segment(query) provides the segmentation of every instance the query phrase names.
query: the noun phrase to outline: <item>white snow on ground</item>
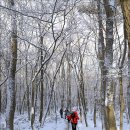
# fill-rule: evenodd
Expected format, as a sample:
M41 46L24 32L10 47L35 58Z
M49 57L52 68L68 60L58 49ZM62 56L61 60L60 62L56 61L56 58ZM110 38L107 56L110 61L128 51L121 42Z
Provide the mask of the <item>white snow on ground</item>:
M63 119L59 117L58 116L58 120L57 125L55 122L51 123L53 122L49 123L51 122L45 123L47 124L43 127L44 128L40 130L68 130L67 127L68 129L68 124L67 120ZM98 120L97 124L99 125L95 128L93 126L93 122L90 118L88 122L89 127L87 129L84 123L82 123L79 121L77 128L77 130L101 130L101 124ZM71 128L71 123L69 123L69 130L73 130Z
M37 119L36 119L34 127L35 129L33 130L68 130L67 127L68 129L68 124L67 120L66 120L62 118L61 119L59 115L58 114L57 119L55 115L51 115L53 116L47 118L45 123L44 126L40 127L40 124L39 124ZM19 115L15 116L15 119L14 123L15 129L13 130L31 130L31 124L29 120L28 122L27 114L22 114L24 115ZM97 120L97 127L94 128L93 121L93 116L94 115L90 114L88 116L88 125L90 126L86 127L84 123L85 122L81 123L80 120L77 127L77 130L102 130L101 125L101 121L98 117ZM130 130L129 125L128 127L127 121L124 120L124 124L122 125L124 125L123 130ZM2 121L0 123L3 123L5 127L5 123L4 119L5 117L3 114L2 116ZM69 123L69 130L73 130L71 128L71 123ZM118 126L118 130L119 130L119 124Z
M66 119L60 118L59 114L57 117L57 121L56 122L56 118L55 116L49 117L47 119L44 125L45 126L40 127L40 124L35 122L35 130L68 130L67 127L68 129L68 121ZM28 119L26 115L22 115L18 116L15 120L15 130L31 130L30 121L28 121ZM101 130L101 125L100 120L97 120L97 126L95 129L93 126L93 121L91 116L90 115L88 122L89 127L87 129L84 123L82 123L79 121L77 128L77 130ZM69 130L72 130L71 127L71 123L69 123Z

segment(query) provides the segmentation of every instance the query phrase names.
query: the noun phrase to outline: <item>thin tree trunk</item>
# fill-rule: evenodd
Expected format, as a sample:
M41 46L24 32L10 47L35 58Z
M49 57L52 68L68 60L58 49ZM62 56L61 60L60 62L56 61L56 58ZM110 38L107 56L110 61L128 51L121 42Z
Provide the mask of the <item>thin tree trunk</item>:
M123 56L120 54L120 58L122 56L122 60L120 61L119 59L119 68L120 72L119 70L119 76L120 90L120 130L123 130L123 120L124 106L124 102L123 89L123 85L122 81L123 79L122 75L122 71L125 59L126 55L127 47L126 40L124 40L125 42L124 43L124 47Z
M39 122L42 123L43 111L43 101L44 97L43 93L44 89L43 80L43 74L44 76L43 67L41 70L41 91L40 104L40 111ZM43 58L43 50L41 50L41 64L42 66ZM40 39L40 43L42 48L43 42L43 38L41 35Z
M77 105L79 103L80 116L80 120L82 123L82 109L81 96L80 97L81 93L80 95L80 89L78 85L77 86L77 97L78 95L77 99L78 97L77 103L78 101ZM76 69L76 65L74 65L76 76L78 80L79 83L80 81L79 76ZM76 83L76 78L75 81Z
M38 77L36 76L37 77L33 78L31 82L32 82L31 96L31 115L30 113L31 119L31 126L33 130L34 130L34 126L35 116L35 110L36 106L35 108L36 103L35 105L37 99L36 98L36 94L37 96L36 91L37 91L36 86L38 85L37 80L38 82ZM32 75L34 75L37 71L38 67L37 69L38 65L38 62L39 58L38 58L32 72ZM38 53L39 53L39 52L38 51ZM34 76L32 76L32 77L33 77Z
M22 89L22 84L21 86L22 82L21 79L23 78L21 77L20 77L19 86L19 87L16 86L17 89L15 90L17 91L18 88L18 110L20 113L21 115L22 111L22 93L21 95ZM21 64L21 58L19 62L20 62L20 63L18 64L23 65ZM22 75L20 70L20 76ZM20 47L19 46L19 48L20 48ZM17 105L16 104L16 106L17 106Z
M2 70L1 66L2 67L1 57L2 59L2 53L1 49L0 50L0 81L2 81L1 68ZM2 101L1 103L2 97L1 93L2 91L2 87L0 85L0 119L1 117L2 110L1 112L2 103L1 105ZM0 48L1 48L1 32L0 32ZM1 16L0 18L0 28L1 28ZM3 30L0 29L0 31L1 31Z
M64 97L65 91L65 73L64 62L63 60L61 73L61 77L62 85L61 83L62 87L63 90L62 91L61 104L61 108L64 108L64 101L65 95Z
M124 107L124 103L123 90L122 77L122 70L120 70L119 77L120 75L119 79L120 85L120 130L123 130L123 119Z
M35 103L35 99L34 101L35 97L35 81L32 81L32 91L31 104L31 124L32 130L34 130L34 125L33 127L35 119L34 111L35 109L34 110L35 105L34 107Z
M15 12L12 12L11 18L12 18L11 20L12 24L11 22L12 29L11 36L10 51L10 57L11 55L10 62L9 73L8 77L7 86L7 100L6 115L6 129L9 130L14 130L14 124L13 126L14 121L15 105L15 75L17 60L17 27L16 16ZM15 1L12 0L8 1L10 8L14 9L14 2Z
M101 72L101 118L103 122L102 123L102 129L106 128L108 126L106 118L105 105L105 99L106 87L105 83L106 85L106 69L104 64L105 56L105 48L104 41L103 30L104 26L103 28L103 23L101 22L103 22L102 18L103 20L102 16L103 16L101 0L97 0L98 16L98 20L99 32L98 36L99 34L98 43L98 54L99 64Z
M78 100L79 104L80 116L80 121L82 124L82 107L80 97L80 93L78 88L77 92L78 90L77 94L78 92Z
M93 115L94 127L96 127L96 113L97 109L96 111L97 101L97 91L96 93L97 89L96 91L98 84L98 79L94 88L94 114Z
M2 119L1 119L1 114L2 114L2 101L1 100L2 100L2 94L1 94L2 93L2 86L0 86L0 122ZM1 69L3 69L1 68L1 57L2 57L2 54L0 49L0 81L2 81ZM1 48L1 35L0 35L0 48ZM0 127L1 127L1 124L0 124ZM1 21L0 21L1 22ZM0 24L1 24L1 23ZM1 27L1 26L0 26Z
M85 93L84 90L85 92L84 88L84 84L83 71L83 59L81 53L80 48L79 46L80 60L80 77L79 75L80 79L80 82L79 80L80 83L79 82L80 89L80 96L83 109L84 118L86 127L88 127L87 118L87 105L85 97Z
M130 42L128 43L129 45L128 52L129 50L128 55L128 81L127 94L127 100L128 110L129 120L130 118Z
M96 103L94 103L94 115L93 115L94 127L96 127Z
M26 80L27 94L27 104L28 116L29 121L30 119L30 102L29 98L30 98L29 94L29 90L28 79L28 65L27 63L26 66L25 70L26 68L25 76ZM28 62L28 59L26 54L26 63Z
M70 111L71 109L71 67L70 63L69 54L67 54L67 107ZM70 50L70 45L69 48L68 50Z

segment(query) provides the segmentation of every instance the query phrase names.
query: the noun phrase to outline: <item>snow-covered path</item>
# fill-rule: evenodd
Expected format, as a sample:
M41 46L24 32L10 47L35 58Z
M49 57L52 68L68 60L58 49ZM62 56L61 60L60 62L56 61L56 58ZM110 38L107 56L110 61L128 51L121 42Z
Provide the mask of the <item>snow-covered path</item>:
M57 121L56 120L54 116L47 118L46 122L43 127L40 127L39 123L36 123L35 121L35 130L68 130L72 130L71 125L71 123L69 123L69 129L68 128L68 124L67 120L64 119L59 117L59 116L58 114ZM77 126L77 130L102 130L101 123L101 121L98 117L97 120L97 127L94 128L92 116L93 115L89 115L88 118L88 127L85 126L84 122L82 123L79 121ZM15 125L17 129L14 130L31 130L30 122L26 119L25 116L23 118L23 121L21 117L19 120L15 121ZM130 130L130 128L127 123L124 123L123 130ZM117 125L117 130L119 130L119 125ZM26 120L25 122L25 118Z
M36 122L39 122L37 121L36 121L34 126L36 127L34 127L35 129L33 130L72 130L71 125L71 123L69 123L69 129L68 128L68 121L62 118L60 118L59 114L57 117L57 121L56 118L54 116L47 118L46 122L45 122L44 126L40 127L40 124ZM20 118L19 116L15 118L15 130L31 130L31 128L30 124L31 124L26 117L26 115L20 115ZM86 128L84 123L81 123L80 120L77 126L77 130L101 130L101 124L100 120L98 121L97 119L97 126L95 129L93 126L93 120L91 118L91 116L89 120L88 121L88 125L90 125Z
M47 117L46 121L44 125L44 126L41 127L39 123L38 124L38 119L37 117L34 125L34 130L68 130L72 130L71 125L71 123L69 123L69 129L68 128L68 124L67 120L66 120L62 118L57 114L57 117L56 115L52 115L49 117ZM15 116L14 127L15 127L14 130L32 130L31 127L30 122L27 117L27 114L26 113L22 115L17 115ZM92 114L88 114L88 127L85 126L84 121L82 124L79 120L77 127L77 130L102 130L101 126L101 122L100 118L97 118L97 127L94 128L93 123L93 118ZM129 126L126 120L124 120L123 129L124 130L130 130L130 124ZM1 124L6 125L5 122L5 115L3 115L1 120L0 123ZM117 130L119 130L119 121L118 119L117 126Z
M47 122L41 130L68 130L72 130L71 125L71 123L68 124L67 120L66 120L62 118L59 118L58 116L57 124L54 120L54 122ZM80 120L77 126L77 130L101 130L101 123L97 121L98 123L98 125L95 129L93 126L93 121L91 120L88 121L89 126L90 127L86 128L84 123L81 123ZM69 129L68 128L69 126Z

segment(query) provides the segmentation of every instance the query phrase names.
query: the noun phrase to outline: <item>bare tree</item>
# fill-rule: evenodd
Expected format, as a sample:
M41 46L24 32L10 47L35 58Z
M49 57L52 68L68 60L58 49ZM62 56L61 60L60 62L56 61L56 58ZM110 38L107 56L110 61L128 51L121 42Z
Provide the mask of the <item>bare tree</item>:
M113 33L113 27L115 11L115 6L116 8L115 4L116 2L115 0L111 1L112 0L104 0L106 15L106 40L105 57L105 66L106 76L105 80L106 80L105 84L106 88L106 95L105 99L106 105L105 103L106 109L105 107L106 115L106 119L104 120L107 120L106 129L107 130L114 130L118 129L116 127L116 123L114 111L113 98L113 80L111 75L112 71L113 57L113 38L114 40Z
M2 76L1 72L2 68L1 69L2 63L2 59L1 61L2 55L2 50L0 50L0 81L2 81ZM1 96L2 90L0 85L0 115L2 111L1 110L2 104L1 106L1 102L2 94ZM1 32L0 34L0 49L1 47ZM1 16L0 18L0 29L1 27ZM0 116L1 118L1 114Z
M10 53L9 51L10 55L10 62L9 71L7 85L7 100L6 117L6 129L10 130L14 130L14 121L15 105L15 75L17 60L17 21L16 14L15 12L11 12L10 16L11 18L11 34L10 49L9 47ZM9 0L8 3L8 4L11 9L15 9L15 1L13 0Z
M104 107L105 109L105 94L106 90L105 81L105 74L106 76L105 71L105 67L104 63L105 57L105 47L104 43L103 28L104 28L103 25L103 20L102 13L103 15L102 8L101 0L97 0L98 17L98 19L99 32L98 43L98 56L99 62L101 73L101 113L103 124L102 123L103 127L102 125L103 128L105 124L106 127L106 123L107 125L105 118L106 120L106 115L105 111Z
M71 96L72 98L71 92L72 94L71 89L71 72L72 70L70 62L70 45L69 43L68 49L67 53L68 51L67 55L67 59L66 57L67 61L67 109L68 107L70 111L71 109Z
M128 42L128 80L129 84L128 82L127 95L127 99L128 109L129 119L130 117L130 1L128 0L120 0L120 2L121 6L124 19L124 31L125 41L127 38Z

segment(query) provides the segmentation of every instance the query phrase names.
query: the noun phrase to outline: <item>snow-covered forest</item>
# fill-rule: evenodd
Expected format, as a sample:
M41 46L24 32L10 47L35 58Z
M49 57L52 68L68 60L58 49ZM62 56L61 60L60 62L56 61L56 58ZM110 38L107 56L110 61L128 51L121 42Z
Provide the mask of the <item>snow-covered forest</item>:
M59 112L62 107L65 114L65 108L72 112L72 108L76 108L79 118L77 126L77 130L130 130L130 0L0 0L0 130L72 130L71 125L65 118L61 118Z

